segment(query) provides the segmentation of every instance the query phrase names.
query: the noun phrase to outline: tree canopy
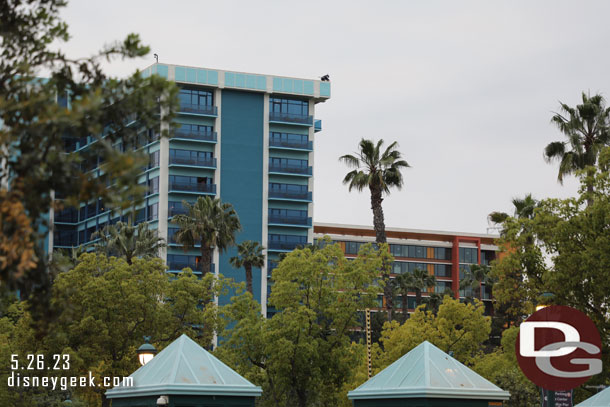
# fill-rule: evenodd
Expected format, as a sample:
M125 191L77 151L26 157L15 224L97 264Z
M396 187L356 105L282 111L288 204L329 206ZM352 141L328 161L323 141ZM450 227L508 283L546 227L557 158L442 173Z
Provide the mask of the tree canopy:
M75 59L67 57L58 46L69 39L68 27L60 18L61 9L67 5L64 0L9 0L0 3L0 123L0 181L0 217L2 232L0 242L0 283L19 290L23 296L31 295L32 304L40 303L43 311L49 296L49 279L47 260L38 242L47 232L46 216L51 208L61 209L101 198L109 209L122 209L137 202L143 191L137 185L138 169L145 163L143 155L133 151L139 135L167 135L158 126L162 118L171 121L177 105L177 88L159 76L142 77L139 72L121 79L106 75L101 67L104 61L142 57L150 51L135 34L129 34L123 41L112 43L91 57ZM64 154L87 142L89 148L70 154ZM100 171L90 171L92 166Z
M228 331L227 340L221 344L217 352L220 357L248 379L263 387L263 395L260 401L260 406L335 406L342 397L341 387L351 377L357 358L351 350L351 336L354 329L361 326L358 311L373 306L379 289L374 283L378 269L388 254L387 246L382 246L379 251L374 250L370 244L363 247L354 261L347 260L339 246L335 244L316 249L309 247L295 250L287 255L273 272L273 283L268 303L276 312L269 320L259 314L259 307L249 294L234 299L227 314L237 323Z

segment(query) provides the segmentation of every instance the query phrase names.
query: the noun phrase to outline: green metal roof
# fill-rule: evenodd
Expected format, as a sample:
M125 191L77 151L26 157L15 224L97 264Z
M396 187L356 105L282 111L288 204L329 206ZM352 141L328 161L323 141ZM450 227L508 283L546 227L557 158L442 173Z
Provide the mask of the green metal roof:
M577 407L606 407L610 406L610 387L609 387L593 396L575 406Z
M418 398L446 398L469 399L508 400L510 393L501 389L428 342L425 341L419 345L353 391L348 392L348 399Z
M184 334L163 350L150 361L130 375L133 379L134 385L130 387L124 386L118 386L105 392L108 398L116 398L167 395L211 395L234 396L260 396L262 392L261 388L252 384Z

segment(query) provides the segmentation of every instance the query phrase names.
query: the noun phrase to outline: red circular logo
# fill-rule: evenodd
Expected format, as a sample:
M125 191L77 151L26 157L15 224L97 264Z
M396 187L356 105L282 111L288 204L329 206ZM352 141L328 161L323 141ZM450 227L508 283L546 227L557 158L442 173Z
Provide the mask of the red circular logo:
M569 390L577 387L585 382L592 376L602 372L601 349L601 341L599 333L593 321L582 312L567 306L558 306L554 305L541 309L533 314L521 324L516 343L516 353L518 362L523 373L535 384L547 390Z

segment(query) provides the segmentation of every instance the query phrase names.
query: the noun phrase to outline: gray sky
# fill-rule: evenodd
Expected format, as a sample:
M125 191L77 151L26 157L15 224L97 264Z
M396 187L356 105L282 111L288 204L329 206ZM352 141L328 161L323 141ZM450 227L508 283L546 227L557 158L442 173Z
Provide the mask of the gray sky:
M332 99L317 106L316 118L323 120L323 130L315 139L315 206L314 221L373 225L368 192L351 193L340 183L348 169L337 160L340 155L355 152L360 138L383 139L387 142L398 141L402 154L413 167L405 172L405 187L384 199L386 226L395 227L485 233L487 225L486 215L494 210L512 211L511 198L531 192L537 197L565 197L575 194L579 184L571 177L562 187L556 182L557 166L544 163L542 149L550 142L564 138L550 123L552 112L558 109L559 100L575 106L583 90L609 97L610 57L608 50L610 1L387 1L383 2L357 1L162 1L72 0L64 13L73 39L63 47L70 56L88 56L101 46L136 31L159 57L161 62L258 73L313 78L329 73L332 81ZM108 71L119 76L153 63L152 52L149 59L109 65Z

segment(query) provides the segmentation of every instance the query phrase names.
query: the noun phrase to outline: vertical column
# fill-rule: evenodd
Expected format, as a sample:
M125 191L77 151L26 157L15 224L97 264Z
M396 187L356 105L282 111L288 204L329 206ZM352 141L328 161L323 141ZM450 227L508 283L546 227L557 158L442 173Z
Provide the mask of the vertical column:
M168 242L168 217L169 163L169 122L163 119L167 114L167 110L162 108L161 115L161 120L160 129L161 135L160 139L159 164L159 190L158 213L158 236L164 238ZM167 246L159 249L159 255L165 262L167 257ZM167 134L167 137L162 136Z
M453 239L452 254L452 289L454 293L455 298L459 299L459 239L456 235Z
M221 109L222 93L221 89L216 89L214 93L214 102L217 107L218 114L215 120L214 126L214 130L217 134L217 142L215 146L214 155L217 161L217 167L214 173L214 177L213 181L216 186L216 198L220 198L221 190L220 176L222 167L221 154L221 116L222 112ZM217 249L214 249L213 257L212 260L215 265L215 273L217 277L220 273L219 253ZM214 298L217 305L218 303L218 298Z
M268 173L269 169L269 102L270 96L267 92L264 96L263 119L263 170L262 217L262 223L261 244L267 248L268 243L268 197L269 177ZM268 261L266 261L261 270L261 313L266 319L267 311L267 305ZM264 250L263 252L265 259L268 260L268 250Z
M312 143L314 145L315 126L313 124L308 130L308 138ZM315 146L309 154L308 162L311 167L313 172L314 168L314 156ZM315 103L311 98L309 101L309 114L315 118ZM308 204L308 214L313 220L314 214L314 207L313 201ZM308 229L308 233L307 240L310 243L314 243L313 238L313 224L312 227ZM314 180L313 175L308 180L308 190L313 192L314 186Z

